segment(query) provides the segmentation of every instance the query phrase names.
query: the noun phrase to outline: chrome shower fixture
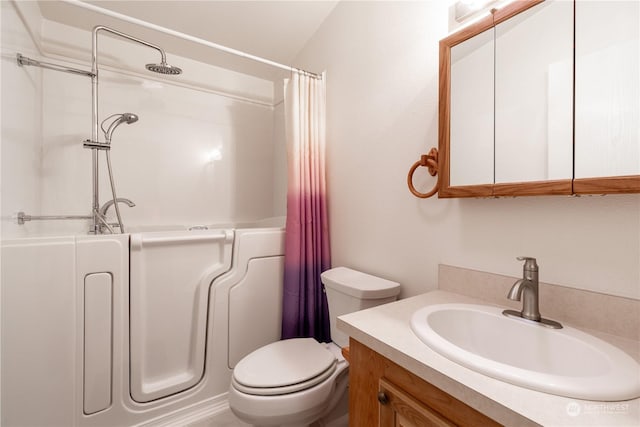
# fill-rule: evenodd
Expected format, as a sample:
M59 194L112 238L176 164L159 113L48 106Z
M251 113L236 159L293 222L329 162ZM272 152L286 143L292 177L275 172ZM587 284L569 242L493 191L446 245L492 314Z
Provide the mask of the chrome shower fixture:
M18 53L16 57L18 66L35 66L91 77L92 113L92 129L91 138L84 140L83 146L92 150L92 211L91 216L92 222L89 234L101 234L104 228L113 233L114 229L106 220L100 212L98 155L99 151L105 152L113 201L118 220L119 231L124 234L124 228L118 206L110 158L110 147L112 135L116 128L123 123L131 124L138 120L138 115L131 113L114 114L99 122L98 99L98 83L99 79L98 60L98 36L100 32L105 32L156 50L160 55L160 64L146 64L146 69L153 72L166 75L178 75L183 72L180 68L168 64L166 60L166 53L161 47L117 30L101 25L93 27L92 36L92 54L91 71L81 70L28 58ZM22 219L18 217L19 223L33 219L78 219L77 216L62 216L34 217L23 214ZM98 137L99 127L105 136L105 142L100 142ZM113 119L106 129L104 124Z
M112 196L120 230L124 234L124 228L118 205L110 159L110 145L112 134L119 125L123 123L131 124L138 120L138 116L131 113L126 113L110 116L99 124L98 97L98 82L99 78L98 67L98 36L100 32L105 32L154 49L160 54L160 65L147 64L147 69L163 74L174 75L181 73L181 69L167 65L165 50L156 45L122 32L105 26L100 25L93 28L92 37L92 78L92 131L91 140L84 146L92 149L92 186L93 190L92 205L93 219L89 233L100 234L106 221L100 213L98 158L98 150L104 150L106 157ZM98 138L99 126L105 135L105 143L99 143ZM116 117L105 130L105 122L114 117Z
M105 140L107 144L111 143L112 134L119 125L123 123L130 124L137 122L139 118L136 114L132 113L122 113L120 114L114 114L110 116L103 120L100 126L105 136ZM105 122L115 117L118 117L111 122L106 130L105 130L104 126Z
M170 75L178 75L182 73L182 69L178 67L170 65L163 61L159 64L146 64L146 69L153 72L161 74Z

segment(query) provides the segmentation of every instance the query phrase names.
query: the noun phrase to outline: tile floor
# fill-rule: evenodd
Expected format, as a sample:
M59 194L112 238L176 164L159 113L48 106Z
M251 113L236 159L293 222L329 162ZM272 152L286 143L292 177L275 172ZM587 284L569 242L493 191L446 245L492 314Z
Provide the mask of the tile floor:
M226 409L226 410L213 416L194 423L188 425L187 427L250 427L250 424L247 424L237 419L230 409Z
M189 424L184 427L253 427L249 424L240 421L228 408L222 412L210 417L194 423ZM320 422L316 422L309 427L320 427L324 424L320 424Z

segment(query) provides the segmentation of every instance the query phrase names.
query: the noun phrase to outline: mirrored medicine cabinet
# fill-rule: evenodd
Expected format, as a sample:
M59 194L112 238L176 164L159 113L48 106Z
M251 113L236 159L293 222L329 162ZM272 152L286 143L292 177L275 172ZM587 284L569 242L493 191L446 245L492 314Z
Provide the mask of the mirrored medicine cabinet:
M583 1L526 0L514 2L442 40L440 45L439 168L439 197L472 197L628 193L640 193L640 28L640 3L623 1Z

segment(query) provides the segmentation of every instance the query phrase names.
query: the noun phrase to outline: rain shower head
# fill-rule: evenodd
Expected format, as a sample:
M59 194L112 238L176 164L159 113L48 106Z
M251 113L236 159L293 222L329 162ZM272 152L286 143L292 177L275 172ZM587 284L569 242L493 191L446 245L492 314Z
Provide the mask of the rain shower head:
M137 122L139 118L136 114L132 113L124 113L120 114L115 114L108 117L101 123L101 128L104 133L106 142L109 143L111 142L111 138L114 131L119 125L123 123L130 124ZM114 119L105 131L104 127L104 123L113 117L117 117L115 120Z
M146 64L146 68L150 71L161 74L170 75L178 75L182 73L182 70L178 67L170 65L165 62L161 62L160 64Z

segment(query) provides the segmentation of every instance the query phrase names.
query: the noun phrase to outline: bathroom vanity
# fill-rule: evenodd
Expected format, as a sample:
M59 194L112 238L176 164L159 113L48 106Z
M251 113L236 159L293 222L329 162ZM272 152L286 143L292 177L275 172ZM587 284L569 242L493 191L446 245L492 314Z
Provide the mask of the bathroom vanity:
M504 382L466 368L438 354L419 340L410 327L411 316L417 310L426 306L451 303L488 304L480 299L438 290L393 303L343 316L338 319L338 327L350 335L350 422L352 426L425 425L445 426L454 425L516 425L520 426L539 425L635 425L640 419L640 399L617 402L597 402L563 397L536 391ZM637 341L589 331L627 351L637 360L639 347Z
M500 424L424 380L356 340L350 339L350 391L352 399L350 401L350 415L352 425L382 426L386 427L400 424L404 426L444 426L467 425L499 426Z

